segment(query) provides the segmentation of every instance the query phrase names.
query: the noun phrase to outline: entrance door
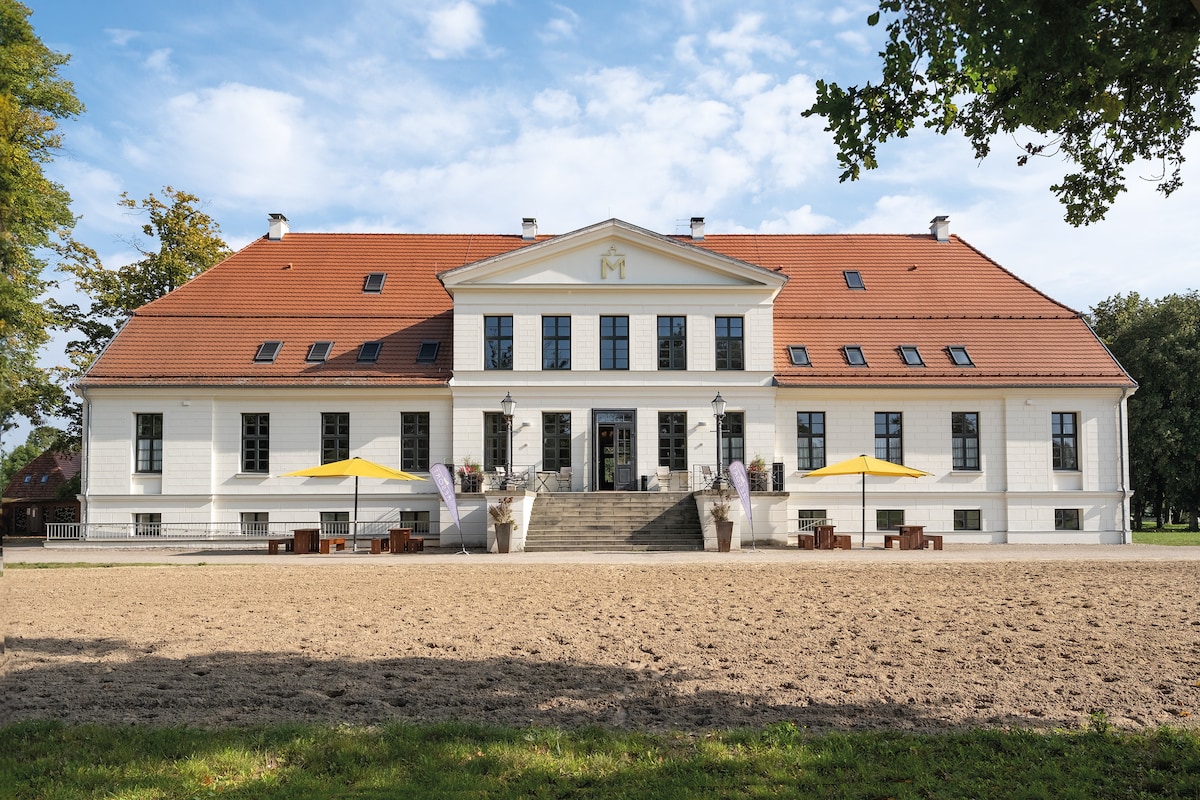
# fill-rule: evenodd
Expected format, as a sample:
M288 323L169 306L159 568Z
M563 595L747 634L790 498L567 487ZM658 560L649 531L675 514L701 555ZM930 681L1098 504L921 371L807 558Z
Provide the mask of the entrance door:
M608 490L631 491L637 489L635 453L636 431L636 416L633 410L593 411L594 466L593 471L594 489L602 491Z

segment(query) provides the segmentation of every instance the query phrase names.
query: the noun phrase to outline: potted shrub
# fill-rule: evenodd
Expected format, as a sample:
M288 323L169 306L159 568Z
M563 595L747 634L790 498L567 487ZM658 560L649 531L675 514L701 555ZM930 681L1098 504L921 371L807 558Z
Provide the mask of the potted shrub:
M513 497L507 496L500 499L494 504L489 506L488 512L494 526L496 534L497 550L501 553L509 553L511 544L511 536L516 527L516 523L513 517L511 508Z
M730 509L729 496L722 491L710 507L709 512L717 532L718 552L730 552L733 526L733 521L729 519Z
M481 490L482 478L482 472L479 464L467 456L457 471L460 483L460 488L462 492L478 492Z
M752 491L766 491L769 485L767 465L764 458L757 454L747 467L750 486Z

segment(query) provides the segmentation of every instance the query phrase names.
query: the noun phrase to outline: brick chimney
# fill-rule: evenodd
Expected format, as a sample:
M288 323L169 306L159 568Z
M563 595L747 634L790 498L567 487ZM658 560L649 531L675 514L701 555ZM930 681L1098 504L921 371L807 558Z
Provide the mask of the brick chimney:
M271 213L269 216L269 224L268 239L275 241L282 240L289 231L288 219L282 213Z
M522 240L532 241L536 239L537 235L537 222L536 218L522 218Z

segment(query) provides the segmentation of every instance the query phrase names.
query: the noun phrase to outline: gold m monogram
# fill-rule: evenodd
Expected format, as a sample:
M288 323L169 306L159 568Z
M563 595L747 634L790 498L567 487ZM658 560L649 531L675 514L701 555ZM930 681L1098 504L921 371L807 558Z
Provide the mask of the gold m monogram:
M609 247L608 253L601 256L601 279L606 279L610 271L617 271L620 279L624 280L626 276L625 269L625 255L617 253L615 245Z

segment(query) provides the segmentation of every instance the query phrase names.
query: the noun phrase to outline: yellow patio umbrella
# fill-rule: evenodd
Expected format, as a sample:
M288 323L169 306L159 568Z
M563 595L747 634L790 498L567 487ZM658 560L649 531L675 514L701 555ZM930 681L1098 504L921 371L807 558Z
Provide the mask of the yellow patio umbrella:
M357 552L358 483L360 477L411 481L425 479L418 476L357 457L347 459L282 474L286 477L355 477L354 510L352 532L352 551Z
M862 475L862 543L865 547L865 479L867 475L899 477L916 477L927 476L931 474L920 470L873 457L865 454L805 473L802 478L858 474Z

